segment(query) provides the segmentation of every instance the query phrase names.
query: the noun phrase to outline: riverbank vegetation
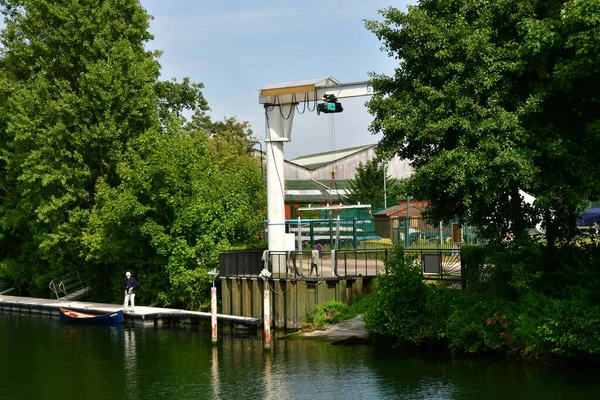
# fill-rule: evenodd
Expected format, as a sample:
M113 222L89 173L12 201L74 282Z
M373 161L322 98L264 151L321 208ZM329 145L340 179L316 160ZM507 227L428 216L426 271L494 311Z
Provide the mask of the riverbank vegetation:
M411 345L448 350L453 353L484 354L501 354L511 358L535 359L547 362L560 362L574 360L600 361L600 279L598 275L600 248L597 244L586 246L567 246L548 254L547 247L527 239L503 247L483 246L463 249L466 265L467 289L463 291L424 282L420 268L401 247L396 248L386 264L386 274L379 276L370 304L365 315L365 324L372 337L377 341L403 346Z
M371 297L369 294L360 299L354 299L348 304L337 301L329 301L322 305L317 305L312 312L307 315L306 320L302 327L302 331L311 331L321 329L327 324L334 324L346 320L354 318L360 314L364 314L369 306Z
M91 300L121 303L124 272L130 270L140 283L139 304L154 303L197 310L206 305L211 280L206 272L218 266L218 251L230 245L245 244L260 236L266 204L259 160L249 155L253 135L247 124L231 118L213 122L205 113L210 109L202 94L202 84L188 81L160 80L160 52L145 48L153 38L149 31L150 17L137 0L102 1L76 0L0 0L0 9L6 21L1 34L0 83L0 282L6 287L15 287L15 294L49 297L48 282L74 270L84 271L93 288ZM195 114L190 121L183 116Z
M391 338L399 344L442 345L454 352L476 353L495 352L535 359L597 359L600 354L599 261L598 241L582 242L575 222L588 205L600 199L600 165L597 161L600 142L599 54L600 37L597 33L600 4L597 0L462 0L450 1L422 0L403 11L391 7L382 11L383 21L367 21L367 27L378 36L389 56L399 60L393 75L373 74L375 94L367 105L375 117L370 130L383 136L376 149L382 158L396 156L409 160L415 171L405 186L409 196L430 201L424 216L433 222L455 219L474 227L487 244L477 249L463 249L467 268L467 291L458 291L424 284L420 272L400 248L388 264L387 273L379 278L373 307L364 318L374 336ZM532 231L542 235L541 242L529 237Z

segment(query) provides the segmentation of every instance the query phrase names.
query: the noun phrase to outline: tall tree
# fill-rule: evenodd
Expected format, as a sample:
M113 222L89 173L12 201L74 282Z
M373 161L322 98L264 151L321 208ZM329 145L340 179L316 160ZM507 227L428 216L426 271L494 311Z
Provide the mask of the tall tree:
M89 261L109 265L126 265L135 270L139 280L144 283L144 291L140 292L142 302L159 302L166 305L200 309L207 304L210 282L207 271L218 266L218 252L233 245L240 245L258 238L264 220L266 205L260 166L247 152L250 136L245 124L229 119L227 124L220 123L210 124L209 119L205 119L205 130L186 131L176 126L171 128L166 135L151 130L132 143L131 150L119 165L118 173L122 183L115 188L103 183L99 185L98 200L91 215L89 228L84 238L85 250ZM120 298L121 292L119 284L122 275L113 274L115 280L113 298Z
M395 204L398 196L398 181L394 178L390 178L387 172L384 168L384 163L375 158L363 163L359 163L356 172L356 177L348 182L349 188L349 196L355 201L364 204L370 204L373 209L379 209L384 207L385 200L386 196L388 200L388 205Z
M99 182L113 187L121 183L116 168L125 153L127 143L149 130L159 129L169 112L177 113L182 106L205 105L199 93L200 87L186 82L179 88L173 83L158 83L159 65L152 53L145 49L145 44L153 38L148 31L150 17L136 0L0 0L0 5L6 25L0 36L3 48L0 57L0 145L0 224L1 270L10 271L11 279L19 289L41 295L51 278L82 264L82 235L95 202L95 191Z
M429 215L435 220L448 220L454 216L479 227L482 233L492 237L507 229L522 232L541 218L546 228L548 243L552 247L557 238L569 239L575 231L575 221L583 200L597 196L600 190L598 154L600 147L600 76L597 70L600 60L600 37L597 33L600 2L593 0L422 0L404 12L391 8L382 11L383 21L367 21L367 27L379 37L389 55L400 61L393 76L373 75L373 85L377 92L369 103L369 109L376 116L370 130L383 133L379 148L380 153L410 159L416 171L412 181L412 195L431 200ZM519 195L519 188L537 197L535 208L524 206Z

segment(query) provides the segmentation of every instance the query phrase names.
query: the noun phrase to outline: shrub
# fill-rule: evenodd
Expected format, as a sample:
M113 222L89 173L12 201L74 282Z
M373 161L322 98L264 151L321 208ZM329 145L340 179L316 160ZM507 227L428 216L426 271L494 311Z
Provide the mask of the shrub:
M448 317L443 336L447 342L449 349L453 352L478 353L511 349L514 345L512 335L512 309L510 303L496 297L481 293L471 293L465 292L453 297L452 312Z
M439 285L431 286L424 284L419 267L400 249L396 249L386 261L386 274L379 277L365 319L366 326L373 337L392 338L398 344L443 345L454 353L474 353L499 352L509 355L550 361L583 360L600 361L600 282L596 272L600 257L600 249L597 245L563 246L559 248L549 249L526 238L503 246L484 246L479 249L466 249L464 255L471 281L466 291L451 290Z
M568 299L557 299L537 293L531 293L521 300L521 313L515 321L514 335L523 346L523 355L532 358L598 358L600 354L600 306L591 304L587 299L579 297Z
M413 263L414 257L405 254L403 247L397 246L385 262L386 274L380 276L377 281L371 306L365 314L365 324L370 333L375 336L390 336L395 338L400 342L410 342L419 337L426 308L427 291L431 290L424 284L419 266Z
M321 329L327 323L336 323L344 319L348 309L347 305L341 302L334 301L330 301L324 304L316 306L312 312L307 314L306 322L303 325L303 330L310 330Z
M335 323L339 322L344 319L343 317L347 310L348 306L342 302L334 301L329 301L321 306L317 306L319 307L325 315L325 323Z

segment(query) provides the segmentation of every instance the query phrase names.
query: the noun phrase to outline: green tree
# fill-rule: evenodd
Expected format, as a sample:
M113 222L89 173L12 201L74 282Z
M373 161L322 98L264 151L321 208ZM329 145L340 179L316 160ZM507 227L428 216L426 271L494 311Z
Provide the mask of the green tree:
M416 171L411 181L412 195L432 201L428 214L435 220L447 220L457 215L462 221L479 227L481 233L491 238L508 229L521 233L542 218L550 247L558 239L570 239L575 231L575 221L584 200L597 197L600 190L598 153L600 149L599 88L600 37L597 33L600 3L595 0L564 1L552 0L422 0L404 12L391 8L382 11L383 21L367 21L366 26L379 37L389 55L400 61L393 76L373 75L373 85L377 92L368 105L375 118L370 130L383 133L378 151L387 156L395 154L410 160ZM519 188L537 197L536 208L522 206Z
M258 238L266 208L266 202L259 165L247 154L248 141L244 144L222 140L218 143L203 131L186 131L175 124L166 135L151 130L132 143L132 149L117 168L122 183L114 188L103 183L99 185L97 203L92 212L89 228L84 238L89 261L109 265L126 265L135 271L144 288L140 293L141 302L159 302L166 305L200 309L205 305L211 282L207 274L209 269L218 267L218 251ZM239 137L245 133L244 125L229 119L232 128L222 137ZM113 286L119 289L120 275L112 274L117 277ZM114 299L120 298L122 291L114 289Z
M349 195L353 201L371 205L373 209L379 209L384 207L384 186L388 205L395 204L399 194L398 191L399 185L397 179L391 178L384 169L384 163L379 160L374 158L364 163L360 162L356 171L355 179L349 180Z
M97 184L115 187L121 183L116 168L125 155L127 144L149 131L156 130L167 124L168 114L179 114L183 108L206 105L199 91L200 85L158 82L160 64L144 45L153 38L148 31L150 17L136 0L0 0L0 5L6 25L0 36L3 48L0 57L0 231L0 270L20 291L40 295L45 294L49 280L83 264L82 236L95 203Z

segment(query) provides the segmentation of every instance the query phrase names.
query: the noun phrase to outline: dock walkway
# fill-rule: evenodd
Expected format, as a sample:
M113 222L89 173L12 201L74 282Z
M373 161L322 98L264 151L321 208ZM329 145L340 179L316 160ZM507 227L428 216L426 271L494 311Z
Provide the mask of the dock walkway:
M65 300L47 299L0 295L0 310L14 312L60 316L59 308L68 308L77 311L98 314L115 312L123 309L122 305ZM161 325L175 323L198 323L202 320L211 321L211 312L198 312L175 309L141 306L136 306L134 312L123 314L125 323ZM237 325L252 326L257 326L262 323L262 319L221 314L217 314L218 321Z

